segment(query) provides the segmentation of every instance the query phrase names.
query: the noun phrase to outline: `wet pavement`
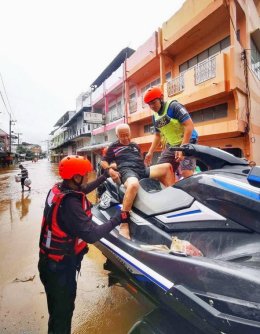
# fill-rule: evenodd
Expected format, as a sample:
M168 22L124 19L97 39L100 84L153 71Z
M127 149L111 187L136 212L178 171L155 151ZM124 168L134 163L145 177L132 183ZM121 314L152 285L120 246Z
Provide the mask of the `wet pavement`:
M0 170L0 252L1 256L0 267L0 333L19 334L47 333L47 326L48 316L45 292L39 278L37 267L38 257L38 244L42 214L46 195L51 186L59 179L57 172L57 165L51 163L44 159L35 163L29 162L23 162L24 166L28 169L32 190L22 193L20 183L15 183L15 175L20 172L17 165ZM89 253L85 257L82 263L81 274L78 279L78 286L76 304L73 318L72 333L77 334L85 333L92 334L125 334L139 318L151 310L151 305L138 302L132 295L119 285L108 287L108 272L102 269L105 259L100 251L91 245ZM96 199L94 191L89 197L92 202Z

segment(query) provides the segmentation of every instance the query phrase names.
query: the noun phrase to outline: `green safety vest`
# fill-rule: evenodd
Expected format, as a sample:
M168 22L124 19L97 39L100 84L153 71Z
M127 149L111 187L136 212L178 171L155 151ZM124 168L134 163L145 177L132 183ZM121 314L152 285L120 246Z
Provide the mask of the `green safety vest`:
M155 121L156 126L164 137L166 141L166 143L172 146L176 146L181 144L183 137L184 131L184 127L177 119L173 119L171 118L167 115L167 111L169 106L172 101L168 101L164 104L163 113L160 115L156 112L153 113Z

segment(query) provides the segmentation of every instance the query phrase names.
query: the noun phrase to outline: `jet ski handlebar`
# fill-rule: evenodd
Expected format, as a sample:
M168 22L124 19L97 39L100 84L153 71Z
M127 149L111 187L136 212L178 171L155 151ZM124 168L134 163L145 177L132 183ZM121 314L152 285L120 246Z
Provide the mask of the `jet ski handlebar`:
M237 165L239 166L243 165L248 167L249 163L245 158L239 158L225 151L218 148L201 145L195 144L186 144L179 146L169 146L168 149L173 152L180 151L186 156L191 156L201 161L210 169L215 169L222 168L225 166L233 166Z

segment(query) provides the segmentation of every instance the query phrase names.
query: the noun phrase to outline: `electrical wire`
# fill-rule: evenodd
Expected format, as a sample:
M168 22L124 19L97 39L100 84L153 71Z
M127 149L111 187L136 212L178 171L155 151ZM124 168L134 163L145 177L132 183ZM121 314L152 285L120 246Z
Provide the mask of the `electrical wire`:
M11 117L11 115L8 109L3 96L1 91L0 89L0 94L4 105L5 107L5 109L9 116Z
M7 102L8 102L8 107L9 105L10 113L7 109L7 107L5 103L4 103L6 107L6 109L10 117L14 119L14 116L11 106L6 90L2 75L0 72L0 75L3 87ZM4 102L2 94L2 92L1 95L2 99Z

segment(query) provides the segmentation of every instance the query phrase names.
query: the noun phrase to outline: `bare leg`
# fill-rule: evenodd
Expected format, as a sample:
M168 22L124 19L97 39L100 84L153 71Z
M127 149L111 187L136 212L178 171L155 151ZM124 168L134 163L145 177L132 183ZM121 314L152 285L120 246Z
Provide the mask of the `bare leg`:
M173 172L172 167L170 163L161 163L163 164L154 165L150 167L150 178L156 179L163 183L166 187L171 186L175 183L175 176Z
M122 211L129 213L130 209L131 211L132 205L133 203L139 188L139 182L137 178L133 177L129 177L125 183L124 185L126 189L126 190L123 201L122 207ZM129 226L128 222L122 222L120 226L119 231L120 235L124 236L125 238L130 239L130 233Z

